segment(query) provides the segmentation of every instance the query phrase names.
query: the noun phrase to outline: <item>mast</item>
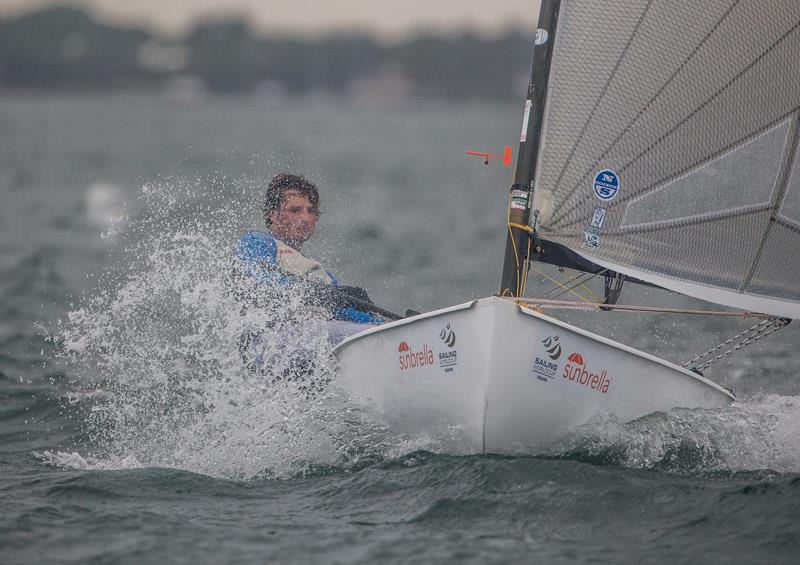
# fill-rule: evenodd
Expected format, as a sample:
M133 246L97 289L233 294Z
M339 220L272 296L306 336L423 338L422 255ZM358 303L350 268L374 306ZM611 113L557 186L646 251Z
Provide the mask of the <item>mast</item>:
M539 150L541 129L545 104L547 84L561 0L542 0L534 49L531 74L526 101L517 163L511 188L508 216L509 226L499 295L516 296L521 293L521 282L527 273L530 236L524 228L515 226L528 226L536 171L536 162Z

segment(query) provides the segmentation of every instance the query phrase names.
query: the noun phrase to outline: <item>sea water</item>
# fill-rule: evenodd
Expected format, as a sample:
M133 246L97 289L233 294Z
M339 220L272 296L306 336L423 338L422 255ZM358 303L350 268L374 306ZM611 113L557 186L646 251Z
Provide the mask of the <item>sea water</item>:
M520 458L464 454L457 428L418 438L398 435L338 387L328 339L313 323L304 324L300 299L288 292L276 307L253 308L232 290L230 250L241 232L260 227L259 200L269 176L280 171L304 172L321 186L323 215L307 253L323 262L343 283L364 286L376 303L395 311L432 309L491 294L496 290L504 238L502 222L510 172L465 158L464 151L513 145L520 112L518 106L465 103L361 104L326 98L280 101L255 98L209 99L182 105L153 95L111 97L3 97L0 111L0 176L0 561L5 562L590 562L795 562L800 543L800 388L796 362L800 331L793 325L708 369L707 376L737 391L739 402L725 409L660 412L629 423L601 415L541 452ZM684 361L747 327L746 322L613 313L558 316L674 361ZM237 346L240 335L256 327L273 346L269 372L248 371ZM698 306L679 297L626 287L626 301ZM314 370L292 373L293 351L301 349ZM550 284L531 276L531 294Z

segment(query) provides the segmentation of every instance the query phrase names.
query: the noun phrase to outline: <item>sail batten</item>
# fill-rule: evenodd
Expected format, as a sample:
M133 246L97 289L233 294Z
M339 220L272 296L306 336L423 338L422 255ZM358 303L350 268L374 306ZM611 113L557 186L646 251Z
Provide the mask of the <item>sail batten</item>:
M747 301L760 305L763 312L784 315L800 310L800 166L798 162L798 119L800 103L800 5L796 0L675 0L667 3L638 0L562 0L552 60L535 177L534 203L540 235L617 271L670 288L677 286L688 293L740 308Z

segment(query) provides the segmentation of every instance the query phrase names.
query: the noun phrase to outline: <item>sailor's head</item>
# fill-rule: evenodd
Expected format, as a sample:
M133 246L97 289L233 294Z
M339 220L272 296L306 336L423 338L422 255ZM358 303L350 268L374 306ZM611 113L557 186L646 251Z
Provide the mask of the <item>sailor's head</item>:
M319 195L316 185L312 183L300 175L282 173L273 177L269 184L266 192L263 213L267 226L275 237L296 249L300 249L303 243L310 238L314 231L319 214Z

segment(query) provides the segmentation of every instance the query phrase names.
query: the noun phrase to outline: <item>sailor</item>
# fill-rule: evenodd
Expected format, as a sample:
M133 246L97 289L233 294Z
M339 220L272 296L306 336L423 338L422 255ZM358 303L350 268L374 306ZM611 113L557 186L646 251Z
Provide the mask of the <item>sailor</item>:
M371 324L384 322L385 318L370 312L371 302L365 290L355 287L341 286L333 275L315 260L301 254L302 245L313 235L319 215L319 194L316 185L300 175L281 173L272 178L266 191L263 213L267 231L250 231L241 237L236 247L235 254L242 262L244 271L260 283L267 285L301 286L305 292L315 298L314 303L325 307L331 319L360 324Z

